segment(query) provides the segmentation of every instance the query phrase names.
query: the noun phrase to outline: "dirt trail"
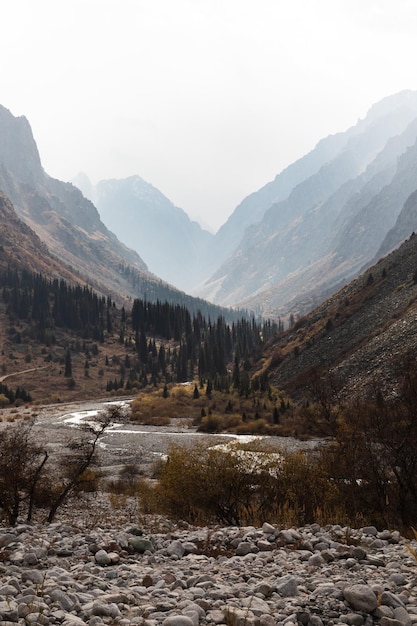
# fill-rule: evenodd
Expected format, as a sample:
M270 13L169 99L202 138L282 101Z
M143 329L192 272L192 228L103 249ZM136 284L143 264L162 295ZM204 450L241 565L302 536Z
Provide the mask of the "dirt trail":
M48 367L46 366L38 366L40 367L35 367L15 372L0 376L0 383L4 382L7 379L11 377L31 372L42 369L46 369Z

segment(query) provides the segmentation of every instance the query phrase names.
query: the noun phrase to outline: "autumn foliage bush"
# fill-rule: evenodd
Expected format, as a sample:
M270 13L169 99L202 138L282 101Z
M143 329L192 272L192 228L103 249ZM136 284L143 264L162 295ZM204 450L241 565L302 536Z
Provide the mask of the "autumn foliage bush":
M161 469L158 482L153 486L147 483L143 491L143 512L159 512L176 519L183 519L196 524L222 523L232 525L260 525L266 520L279 524L301 524L315 522L328 523L335 511L346 516L348 512L338 506L334 485L324 473L320 457L307 451L283 452L264 445L252 444L244 447L236 443L226 448L212 447L206 441L192 447L175 445L170 448L168 461Z

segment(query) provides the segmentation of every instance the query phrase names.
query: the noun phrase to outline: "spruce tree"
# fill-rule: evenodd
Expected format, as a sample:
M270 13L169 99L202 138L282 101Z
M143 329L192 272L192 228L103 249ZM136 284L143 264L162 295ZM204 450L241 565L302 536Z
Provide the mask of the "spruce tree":
M65 365L64 376L68 378L72 377L72 365L71 354L69 349L67 349L65 360Z

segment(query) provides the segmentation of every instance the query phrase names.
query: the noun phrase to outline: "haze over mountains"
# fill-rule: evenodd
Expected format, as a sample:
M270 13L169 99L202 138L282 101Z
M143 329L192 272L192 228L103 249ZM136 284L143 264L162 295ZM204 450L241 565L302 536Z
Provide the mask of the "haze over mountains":
M50 178L43 169L27 118L17 118L0 106L0 188L11 201L19 217L33 229L52 255L66 264L68 271L83 277L103 292L112 291L127 297L154 297L163 286L164 293L177 297L180 289L221 306L243 307L273 317L302 313L309 310L372 263L398 246L417 227L417 92L406 91L386 98L372 107L366 117L347 130L323 139L311 152L289 166L266 185L243 200L216 234L206 231L157 189L137 175L121 180L104 180L93 186L84 174L74 180L79 187Z
M228 305L239 303L254 307L259 306L264 313L283 313L294 307L297 312L309 309L327 293L352 277L364 266L374 258L387 233L394 225L408 196L416 188L416 134L417 98L415 92L404 92L386 99L372 108L366 118L344 133L323 140L316 149L288 169L300 169L306 162L311 166L307 176L292 188L286 199L272 203L261 219L248 228L236 249L199 292L215 301L221 300ZM272 183L280 190L282 176L289 176L287 170ZM402 240L393 235L391 249Z
M137 175L121 180L102 180L94 187L85 175L79 174L73 181L96 206L103 221L118 238L131 248L138 251L153 273L179 288L188 291L192 285L199 283L206 264L206 254L214 238L212 234L202 229L198 223L191 220L183 210L177 207L157 189Z
M408 197L417 189L417 92L405 91L384 99L372 107L366 117L347 130L321 140L312 151L288 167L262 188L245 198L215 235L204 230L151 185L137 176L122 180L102 180L94 189L86 178L78 178L77 183L96 205L104 222L122 241L140 254L152 272L182 289L221 305L246 307L265 315L276 316L307 311L329 294L358 274L360 270L397 247L416 228L415 201Z
M245 363L255 377L259 372L294 394L311 366L340 373L346 385L358 388L369 383L374 375L390 383L392 357L417 348L416 316L417 290L417 157L417 92L404 92L376 104L365 119L347 131L322 140L314 150L279 174L272 182L243 200L216 235L206 232L151 185L137 176L122 180L102 181L94 188L85 176L77 180L85 195L73 185L50 178L43 169L28 121L0 107L0 269L13 268L88 286L120 304L130 304L133 298L179 304L212 320L222 315L230 323L242 314L185 294L162 280L148 269L149 260L168 276L171 271L172 282L200 282L200 293L224 304L244 304L254 311L295 318L295 325L280 331ZM142 248L138 253L127 245Z

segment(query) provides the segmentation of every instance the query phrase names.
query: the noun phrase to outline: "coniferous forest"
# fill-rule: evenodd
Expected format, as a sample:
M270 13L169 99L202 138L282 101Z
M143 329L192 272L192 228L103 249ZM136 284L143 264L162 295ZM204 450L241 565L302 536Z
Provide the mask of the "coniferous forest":
M9 332L15 342L23 341L19 331L14 328L13 320L25 323L26 340L38 341L52 347L57 341L57 334L65 329L82 341L104 343L109 336L117 336L119 343L127 347L127 354L120 378L107 381L106 390L141 388L149 384L184 382L197 376L219 391L226 391L232 384L242 393L248 393L250 382L248 372L251 363L261 351L266 341L283 329L283 323L259 320L245 314L230 323L222 314L215 319L206 318L201 312L191 313L185 305L159 301L151 302L135 299L130 307L117 307L111 297L100 296L87 286L71 286L65 280L49 279L44 276L8 267L0 276L3 302L10 322ZM71 368L66 362L66 372Z

